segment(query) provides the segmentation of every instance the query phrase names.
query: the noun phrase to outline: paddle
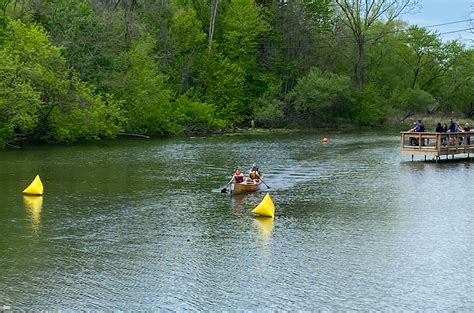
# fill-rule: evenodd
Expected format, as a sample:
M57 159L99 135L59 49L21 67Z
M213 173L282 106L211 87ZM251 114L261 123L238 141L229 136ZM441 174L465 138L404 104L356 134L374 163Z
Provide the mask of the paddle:
M268 189L272 188L266 184L263 180L263 179L260 178L260 180Z
M221 193L226 193L227 191L227 187L232 183L233 179L233 176L231 179L227 184L221 191Z
M256 174L262 183L269 189L272 188L266 184L261 177L259 173L258 175L258 171L257 174Z

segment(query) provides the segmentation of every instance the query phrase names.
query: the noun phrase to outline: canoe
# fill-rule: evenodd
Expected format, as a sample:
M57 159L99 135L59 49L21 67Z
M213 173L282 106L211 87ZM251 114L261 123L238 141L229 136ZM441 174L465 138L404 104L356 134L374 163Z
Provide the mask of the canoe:
M237 183L231 184L230 192L233 194L246 193L251 192L258 191L262 182L261 181L255 182L251 181L253 182L249 182Z

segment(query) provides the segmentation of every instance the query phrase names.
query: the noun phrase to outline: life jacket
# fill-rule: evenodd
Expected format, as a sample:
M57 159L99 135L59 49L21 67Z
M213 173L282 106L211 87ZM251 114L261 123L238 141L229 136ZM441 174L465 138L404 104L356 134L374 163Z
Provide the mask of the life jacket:
M242 176L235 176L234 174L234 179L236 183L242 183L244 181L244 177Z
M257 172L259 171L252 171L249 173L249 177L252 179L259 179L260 177L259 173Z

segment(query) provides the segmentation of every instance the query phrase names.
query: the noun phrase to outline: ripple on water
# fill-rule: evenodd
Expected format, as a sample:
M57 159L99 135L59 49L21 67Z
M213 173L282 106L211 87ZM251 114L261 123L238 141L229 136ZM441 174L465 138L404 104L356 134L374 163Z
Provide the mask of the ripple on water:
M297 135L259 138L206 138L118 142L106 147L85 146L58 148L43 147L29 153L30 162L24 162L24 154L1 154L0 161L4 165L0 182L7 197L0 197L0 232L2 236L0 260L0 300L20 310L194 310L198 311L269 310L389 311L393 310L472 311L474 305L470 296L472 287L472 210L469 203L473 174L468 162L441 164L405 161L398 152L398 137L367 134L333 134L328 145L321 144L321 135ZM271 188L260 193L232 197L218 192L228 181L234 167L241 166L245 169L254 161L258 162ZM21 197L8 196L17 192L18 178L39 168L48 173L44 179L47 188L37 225L33 225ZM252 219L250 212L269 191L276 205L275 220Z

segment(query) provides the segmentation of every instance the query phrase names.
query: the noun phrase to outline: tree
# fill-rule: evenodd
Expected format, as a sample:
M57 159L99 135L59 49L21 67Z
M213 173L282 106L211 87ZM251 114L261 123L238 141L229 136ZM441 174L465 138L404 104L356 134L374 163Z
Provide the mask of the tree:
M144 134L178 133L180 129L176 122L172 113L171 100L172 93L165 84L166 76L157 71L156 65L151 57L151 53L155 45L155 41L147 35L133 44L128 51L124 51L119 57L117 61L118 66L114 75L114 83L112 86L113 93L125 101L123 107L126 113L127 117L124 127L125 131Z
M419 88L428 92L437 97L443 82L443 77L452 70L454 62L463 51L463 47L456 41L450 41L443 43L440 37L437 33L429 31L423 28L413 26L408 28L401 38L405 42L404 46L397 50L400 57L404 64L410 71L409 87L413 89Z
M358 122L360 126L365 125L370 125L377 122L380 122L385 116L384 108L386 108L385 103L387 101L380 93L379 89L374 85L366 84L362 90L358 90L355 97L356 99L356 105L353 106L352 111L352 119Z
M7 17L6 10L10 2L10 0L0 0L0 46L3 44L6 26L7 24Z
M324 73L314 67L308 74L300 79L292 92L288 96L289 101L292 103L296 112L305 116L307 120L312 123L317 122L332 122L338 116L342 116L349 113L350 109L350 101L351 89L350 78L346 76L342 76L330 73Z
M387 31L387 35L368 46L366 53L365 84L375 87L380 95L386 99L388 99L394 90L398 88L406 88L410 86L409 78L412 74L410 67L407 64L401 51L407 50L407 46L404 34L407 25L402 21L392 23L391 28ZM375 25L373 31L376 33L387 26L380 22Z
M278 2L274 9L276 10L273 20L273 26L276 32L274 36L275 40L272 44L277 46L277 58L275 58L274 70L282 77L284 83L283 92L286 95L292 90L299 78L307 74L311 67L318 66L317 61L318 57L320 42L316 35L328 29L328 25L332 25L331 4L327 1L313 1L300 0L296 1L286 1Z
M354 79L359 89L362 89L364 82L364 73L366 57L365 53L367 41L376 40L382 38L385 34L384 28L377 34L371 34L371 37L367 37L368 33L378 21L383 20L388 27L394 21L403 13L412 9L417 4L418 0L334 0L340 10L340 20L351 30L354 41L355 41L357 54L355 60Z
M4 45L0 51L0 72L4 74L0 79L0 110L2 114L0 129L2 140L28 139L50 141L72 141L77 139L107 137L113 136L119 131L120 109L119 103L112 97L108 95L98 95L93 88L81 81L73 71L68 70L60 49L52 44L43 28L36 25L26 25L18 21L8 21Z
M259 45L258 38L266 33L269 29L269 25L260 17L261 9L255 5L253 0L235 0L229 4L223 17L223 24L222 53L232 61L237 64L249 75L257 70L256 55Z
M203 102L215 105L217 111L218 117L229 122L229 124L234 125L242 122L245 118L244 114L246 109L244 99L245 73L238 65L233 63L227 58L216 52L207 55L203 55L199 62L197 69L198 74L196 78L195 87L192 91L191 95Z
M171 23L170 34L171 48L168 67L169 71L170 81L177 94L181 95L187 92L191 85L195 74L195 64L199 57L205 49L206 36L202 31L202 26L194 9L190 8L188 9L178 9L173 16Z
M436 99L429 93L423 90L416 88L417 89L407 88L401 88L394 91L390 100L390 102L395 109L399 111L404 113L405 115L402 119L402 121L414 114L419 113L425 113L432 110L437 107L438 103Z
M452 65L450 69L442 78L442 82L440 90L440 95L441 109L448 111L460 111L465 113L469 118L474 118L474 49L463 50L452 62Z

